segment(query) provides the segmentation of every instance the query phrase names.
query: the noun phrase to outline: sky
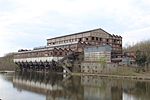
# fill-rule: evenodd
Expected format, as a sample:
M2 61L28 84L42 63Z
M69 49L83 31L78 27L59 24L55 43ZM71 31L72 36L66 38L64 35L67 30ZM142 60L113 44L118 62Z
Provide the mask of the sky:
M123 46L133 45L134 44L141 41L150 39L150 0L0 0L0 57L10 52L15 52L19 49L31 49L35 47L42 46L46 45L46 39L58 36L75 33L89 30L94 29L101 28L110 33L111 34L121 35L123 38Z

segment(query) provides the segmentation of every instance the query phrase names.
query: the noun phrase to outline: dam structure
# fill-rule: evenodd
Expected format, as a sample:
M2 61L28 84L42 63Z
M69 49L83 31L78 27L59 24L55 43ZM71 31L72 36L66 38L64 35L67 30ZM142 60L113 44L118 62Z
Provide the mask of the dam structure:
M118 35L111 34L107 32L100 28L96 29L72 34L47 39L47 45L45 46L33 48L33 50L26 50L22 49L18 50L19 51L14 54L14 62L18 65L21 70L46 70L60 72L69 72L67 73L76 72L81 72L81 68L80 64L84 61L85 57L86 57L90 56L88 60L92 59L92 61L98 61L99 57L108 55L107 56L109 64L110 63L118 63L122 61L122 37ZM112 51L109 51L108 53L104 50L108 48ZM87 52L85 54L85 51L89 51ZM95 48L100 48L98 49ZM95 50L92 49L97 49Z

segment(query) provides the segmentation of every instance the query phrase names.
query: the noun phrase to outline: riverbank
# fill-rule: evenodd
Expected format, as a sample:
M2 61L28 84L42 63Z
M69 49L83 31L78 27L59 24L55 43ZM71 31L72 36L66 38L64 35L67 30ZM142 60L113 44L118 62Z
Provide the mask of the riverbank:
M105 74L98 74L84 73L72 73L69 75L76 76L92 76L96 77L94 76L99 77L111 78L118 79L123 79L136 80L145 80L150 81L150 74L147 75L145 74L133 75L135 76L131 75L119 75ZM16 71L0 71L0 73L3 73L1 74L6 73L12 73ZM44 73L40 71L38 72L36 73ZM59 74L65 74L63 73L56 73ZM46 73L48 73L47 71Z
M75 73L71 73L71 75L76 76L92 76L105 77L112 78L127 79L142 80L150 80L150 71L143 71L143 69L141 69L130 67L124 67L120 66L122 67L118 67L116 71L111 72L107 73L95 73L97 74L93 73L77 73L79 72ZM15 70L8 70L4 69L6 70L0 70L0 73L4 73L15 72ZM36 73L43 73L43 71L39 71ZM56 73L59 74L65 74L63 73ZM48 70L46 73L50 73ZM34 70L33 72L35 72Z
M100 74L96 74L82 73L73 73L70 75L79 76L95 76L102 77L115 78L124 79L128 79L141 80L149 80L150 82L150 76L126 76L120 75L122 76L118 75L110 75Z
M142 69L130 67L118 67L116 71L107 73L71 73L71 75L84 76L84 75L93 76L105 77L112 78L128 79L141 80L150 80L150 71L146 70L148 71L146 71Z
M16 71L0 71L0 73L11 73Z

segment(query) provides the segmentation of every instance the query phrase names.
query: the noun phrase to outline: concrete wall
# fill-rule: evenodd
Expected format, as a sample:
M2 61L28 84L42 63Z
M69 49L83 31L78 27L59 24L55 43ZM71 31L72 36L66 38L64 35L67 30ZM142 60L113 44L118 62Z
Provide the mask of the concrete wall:
M81 72L84 73L92 73L90 74L94 73L92 74L105 73L112 73L112 72L117 70L117 65L113 63L109 63L105 65L103 65L97 62L98 63L94 62L96 63L92 62L85 62L81 63Z
M111 50L112 50L111 46L107 45L103 45L101 46L92 46L84 48L84 61L100 61L100 59L102 59L106 61L108 63L112 62L111 61Z

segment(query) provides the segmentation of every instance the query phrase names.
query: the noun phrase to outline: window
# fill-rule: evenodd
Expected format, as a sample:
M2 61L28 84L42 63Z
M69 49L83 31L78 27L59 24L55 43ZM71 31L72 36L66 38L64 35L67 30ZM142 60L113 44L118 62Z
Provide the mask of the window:
M82 41L82 38L79 38L79 42Z
M96 40L98 40L98 37L96 37Z
M93 40L96 38L92 37L92 41Z
M102 38L98 39L101 41L102 41Z
M107 42L109 42L109 39L107 39Z

